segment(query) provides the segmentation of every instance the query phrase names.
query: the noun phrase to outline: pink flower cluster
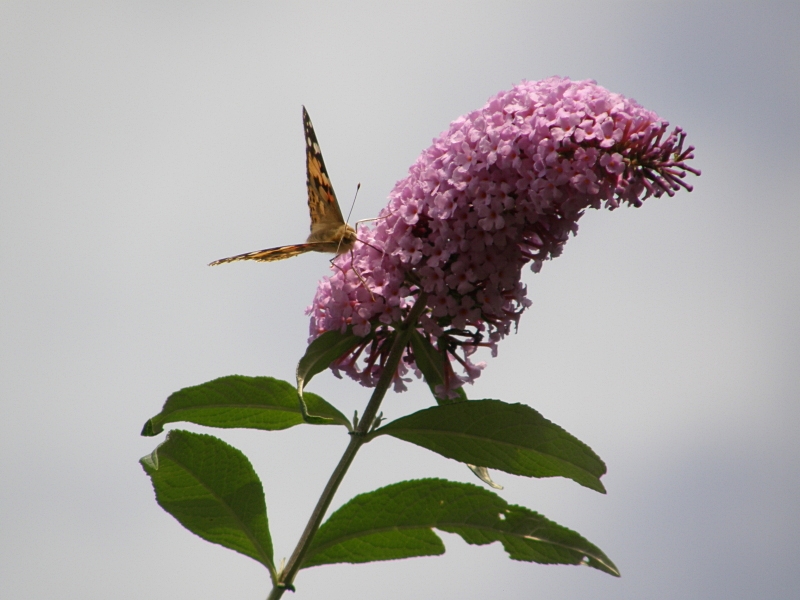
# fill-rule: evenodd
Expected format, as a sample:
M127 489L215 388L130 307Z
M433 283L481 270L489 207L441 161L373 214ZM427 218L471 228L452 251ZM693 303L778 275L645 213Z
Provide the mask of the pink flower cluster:
M693 157L691 147L683 150L684 135L679 128L667 134L668 123L632 100L610 92L593 82L554 77L536 82L524 82L492 98L483 108L459 118L422 153L405 178L396 184L372 230L359 229L356 249L337 258L333 275L321 281L311 308L311 339L329 330L352 331L366 340L332 365L368 386L373 386L382 372L390 334L424 290L427 306L417 328L442 354L447 370L446 393L477 376L484 365L469 360L478 347L487 346L496 354L496 343L508 333L530 303L521 280L521 268L529 262L537 273L545 260L558 256L586 208L617 208L622 202L639 207L645 198L692 188L682 180L687 171L701 174L684 163ZM402 389L402 376L416 365L410 345L398 370L395 386Z

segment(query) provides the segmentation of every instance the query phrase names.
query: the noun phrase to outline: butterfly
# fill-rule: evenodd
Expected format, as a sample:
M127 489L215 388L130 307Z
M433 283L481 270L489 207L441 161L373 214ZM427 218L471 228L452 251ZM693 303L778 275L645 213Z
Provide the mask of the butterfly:
M308 203L311 221L310 234L305 243L276 247L242 254L213 261L210 266L242 260L251 260L267 262L281 260L311 251L341 254L350 250L356 242L356 232L344 220L324 163L319 144L311 121L307 111L303 106L303 122L306 145L306 160Z

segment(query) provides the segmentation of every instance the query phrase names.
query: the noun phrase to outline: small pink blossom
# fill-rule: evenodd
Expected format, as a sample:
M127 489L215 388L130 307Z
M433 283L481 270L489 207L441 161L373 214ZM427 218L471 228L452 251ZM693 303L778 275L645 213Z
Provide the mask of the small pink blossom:
M619 174L623 172L625 168L625 166L622 155L618 153L614 153L612 154L604 154L601 159L600 163L610 174Z

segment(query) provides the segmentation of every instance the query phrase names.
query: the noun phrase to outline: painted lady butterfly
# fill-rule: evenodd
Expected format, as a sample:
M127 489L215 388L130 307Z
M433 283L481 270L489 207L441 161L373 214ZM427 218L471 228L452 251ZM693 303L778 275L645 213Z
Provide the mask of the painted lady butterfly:
M267 262L281 260L311 251L341 254L351 249L356 241L356 232L352 227L345 223L327 172L313 126L305 107L303 107L303 120L306 145L306 155L308 202L311 221L310 234L305 243L271 248L220 259L209 264L212 266L242 260L251 260Z

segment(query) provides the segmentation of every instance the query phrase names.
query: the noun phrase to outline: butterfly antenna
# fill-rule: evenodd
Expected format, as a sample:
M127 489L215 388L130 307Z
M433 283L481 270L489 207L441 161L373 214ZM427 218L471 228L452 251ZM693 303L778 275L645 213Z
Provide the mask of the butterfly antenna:
M357 188L355 193L354 198L351 204L350 211L349 211L347 216L346 223L349 223L350 218L354 209L355 202L359 191L360 189L361 184L360 181L357 185Z

